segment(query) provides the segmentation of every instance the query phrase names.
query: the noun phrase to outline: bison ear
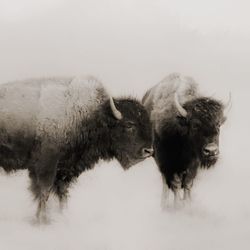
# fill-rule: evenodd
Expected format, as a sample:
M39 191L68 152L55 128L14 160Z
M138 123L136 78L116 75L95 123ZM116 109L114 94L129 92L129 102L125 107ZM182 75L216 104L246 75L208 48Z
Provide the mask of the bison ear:
M114 101L112 97L110 97L110 105L112 112L114 116L117 120L121 120L122 118L122 114L121 113L116 107L114 103Z

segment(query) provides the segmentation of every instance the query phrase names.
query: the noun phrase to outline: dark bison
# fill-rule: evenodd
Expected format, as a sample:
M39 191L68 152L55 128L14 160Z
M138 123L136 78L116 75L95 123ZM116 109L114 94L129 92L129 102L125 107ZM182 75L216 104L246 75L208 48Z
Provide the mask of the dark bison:
M51 192L56 194L61 202L65 201L70 183L84 171L91 168L101 159L108 160L116 158L125 169L146 158L151 156L153 152L152 147L151 123L148 114L143 106L136 100L129 98L112 99L101 83L93 77L83 77L81 78L61 78L33 79L20 82L13 82L0 85L0 164L6 172L21 169L28 169L31 182L31 190L38 201L37 218L42 221L46 219L46 202Z
M209 168L215 164L219 155L219 139L220 127L225 120L223 103L212 98L204 97L199 94L197 85L193 79L189 77L184 77L178 74L171 74L148 91L146 93L142 101L150 115L151 121L153 122L155 159L162 175L163 183L163 188L162 205L165 207L169 189L173 191L176 202L180 200L180 190L184 188L184 199L190 198L190 190L197 172L198 168Z

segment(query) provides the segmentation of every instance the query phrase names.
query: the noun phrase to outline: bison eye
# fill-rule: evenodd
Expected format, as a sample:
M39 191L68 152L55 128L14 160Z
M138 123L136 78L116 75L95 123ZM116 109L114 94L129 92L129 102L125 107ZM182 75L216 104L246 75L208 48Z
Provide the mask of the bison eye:
M193 121L192 126L193 131L194 130L198 130L200 127L200 123L197 121Z
M192 127L192 129L197 130L198 129L198 125L197 124L193 124Z
M136 128L136 124L134 122L130 121L129 121L124 124L126 125L124 125L127 130L132 130L130 131L134 130L135 126Z
M179 120L180 125L185 126L187 125L187 119L186 118L181 116L177 116L178 122Z

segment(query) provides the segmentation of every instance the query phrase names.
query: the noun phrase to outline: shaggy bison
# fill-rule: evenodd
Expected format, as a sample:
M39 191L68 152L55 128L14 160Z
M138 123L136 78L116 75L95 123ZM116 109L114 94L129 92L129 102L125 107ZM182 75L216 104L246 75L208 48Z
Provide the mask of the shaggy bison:
M116 158L125 170L139 161L151 156L153 152L152 147L151 123L148 114L143 106L136 100L129 98L112 99L101 83L93 77L83 77L81 78L57 78L37 79L8 83L0 85L0 165L7 172L20 169L28 169L31 182L31 190L38 201L37 218L41 221L46 220L46 202L51 192L55 193L61 202L65 201L70 183L84 171L91 168L101 159L108 160Z
M223 103L212 98L204 97L199 94L197 85L193 79L189 77L185 77L178 74L172 74L167 77L148 91L143 98L143 103L150 115L151 121L153 122L155 159L162 175L163 183L163 187L162 206L165 207L169 189L173 191L176 203L180 200L180 190L184 188L184 199L190 198L190 190L198 168L209 168L215 164L219 155L219 139L220 127L225 120Z

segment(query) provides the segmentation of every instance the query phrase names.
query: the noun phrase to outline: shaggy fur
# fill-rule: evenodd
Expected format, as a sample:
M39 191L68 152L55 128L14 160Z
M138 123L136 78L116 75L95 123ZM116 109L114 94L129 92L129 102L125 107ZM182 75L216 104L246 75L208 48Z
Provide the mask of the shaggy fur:
M210 143L219 144L219 135L220 127L225 119L223 115L224 106L221 102L213 99L200 96L197 85L193 79L189 77L184 77L178 74L172 74L148 91L143 98L143 103L150 115L151 120L153 124L154 134L154 139L155 159L163 176L165 183L176 195L179 190L183 188L185 193L189 195L190 190L198 168L201 167L208 168L214 165L217 161L218 155L208 156L204 155L203 150ZM177 93L181 104L187 112L187 117L180 116L176 107L174 100L174 93Z
M115 157L125 169L151 155L147 152L151 150L152 138L150 120L145 108L136 100L130 98L114 99L116 107L121 113L123 118L119 120L115 118L110 106L109 96L100 82L91 76L85 78L66 78L36 79L13 83L4 84L0 86L0 165L8 172L19 169L28 169L31 180L31 190L39 203L37 213L38 218L46 218L46 202L51 192L55 193L62 202L66 200L69 185L85 170L92 168L100 159L109 160Z

